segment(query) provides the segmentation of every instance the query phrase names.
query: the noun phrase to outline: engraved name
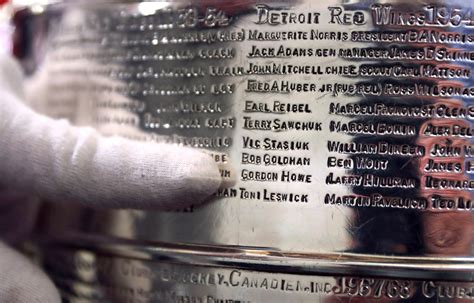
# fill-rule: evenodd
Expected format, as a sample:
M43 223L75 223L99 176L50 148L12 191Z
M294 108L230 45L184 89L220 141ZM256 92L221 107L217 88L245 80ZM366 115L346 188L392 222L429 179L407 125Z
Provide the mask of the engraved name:
M278 119L268 120L253 119L249 117L244 116L244 129L251 130L264 130L277 132L284 131L298 130L301 131L322 131L322 123L320 122L308 121L304 122L300 121L287 121Z
M245 101L245 105L244 112L248 112L273 113L281 114L288 113L310 113L312 112L309 107L309 104L301 103L285 103L278 101L274 101L272 105L269 105L268 103L249 101Z
M352 169L357 168L355 169L376 170L386 170L388 166L389 160L387 159L374 159L366 157L355 157L355 159L350 158L346 158L328 157L327 163L327 167L333 168L333 167L337 168Z
M374 194L370 196L350 195L345 195L341 196L334 194L326 194L324 199L324 203L328 205L339 205L353 207L374 207L385 208L418 209L422 210L428 208L428 202L425 198L409 197L397 197L383 196L379 194Z
M282 75L295 74L318 75L322 75L326 74L331 75L336 75L357 76L357 71L355 65L339 66L332 66L322 67L318 65L304 65L286 64L276 63L261 65L262 64L249 63L249 66L246 72L250 75Z
M416 188L417 180L410 178L397 177L389 176L379 176L371 174L355 175L350 175L336 176L331 171L326 178L326 184L331 185L340 185L360 187L381 188L403 188L407 189L412 188Z
M270 138L264 138L263 140L257 139L252 138L244 135L243 140L243 147L250 149L257 149L272 150L281 151L304 150L309 150L309 141L285 140L278 140Z
M249 29L248 40L253 41L274 41L297 40L330 40L341 41L348 40L349 36L348 32L338 31L321 31L313 29L309 31L261 31L257 29L253 30Z
M473 130L471 127L457 124L449 125L434 125L429 123L422 129L422 134L426 136L445 137L460 137L471 138L473 135Z
M280 93L285 94L293 92L316 92L316 83L307 83L293 82L282 80L277 80L268 82L266 81L261 81L250 79L247 82L246 92L250 92L267 93L267 92L272 93Z
M350 134L364 134L377 135L384 136L382 135L399 136L413 136L417 134L416 127L412 125L400 124L375 123L357 122L351 122L345 123L338 121L330 121L329 128L330 132L340 132Z
M263 164L267 166L309 166L311 163L311 158L307 157L288 156L265 154L261 155L257 155L249 153L242 153L241 158L241 164L250 164L259 165Z
M452 162L438 161L431 159L429 159L424 167L424 171L426 172L433 173L461 173L462 171L462 163L458 162Z
M263 201L268 202L293 202L308 203L308 194L285 193L279 192L273 192L266 189L264 189L263 192Z
M421 78L425 77L441 79L449 79L460 78L469 79L471 76L471 69L460 67L446 67L427 64L422 64L418 66L388 65L361 65L359 69L359 75L366 77L374 77L378 76L383 77L388 77L403 78L407 77L412 78Z
M327 141L327 148L329 152L335 152L345 154L359 154L382 155L400 156L409 157L420 157L425 155L425 147L423 146L404 144L395 144L386 142L370 143L345 142L333 141Z
M474 180L464 179L458 179L438 178L430 176L425 176L425 180L424 184L426 189L449 190L474 190Z
M254 45L253 45L251 50L248 54L248 58L280 58L303 57L334 57L338 55L336 49L319 49L309 48L287 47L283 45L276 47L262 47L260 48Z
M312 175L309 174L297 173L290 171L283 170L279 172L257 171L243 169L241 172L241 181L248 181L271 182L278 182L278 181L290 183L312 183Z
M329 113L332 114L354 116L379 116L400 117L423 118L447 118L462 119L466 118L470 119L474 119L474 106L462 107L454 105L438 104L422 105L418 106L400 105L389 105L382 103L370 103L366 104L352 103L337 103L331 102L329 106Z
M439 195L433 195L430 199L431 205L431 209L438 210L453 210L466 211L470 211L474 210L474 201L463 197L459 197L455 199L451 198L446 198Z

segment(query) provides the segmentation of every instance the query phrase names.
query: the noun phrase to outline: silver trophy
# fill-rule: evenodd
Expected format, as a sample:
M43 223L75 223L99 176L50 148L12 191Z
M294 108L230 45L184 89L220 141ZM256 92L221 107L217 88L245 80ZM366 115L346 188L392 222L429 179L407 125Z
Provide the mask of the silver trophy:
M77 3L60 2L26 8L16 13L18 55L29 75L32 95L39 89L49 97L40 106L47 115L69 119L76 124L93 126L106 135L120 135L139 140L165 142L207 150L222 165L221 176L233 185L221 189L206 204L177 211L100 210L49 205L37 239L43 265L61 289L65 302L406 302L472 302L474 298L474 219L473 215L474 165L474 81L474 16L472 0L423 3L418 1L211 0L177 1L92 1Z

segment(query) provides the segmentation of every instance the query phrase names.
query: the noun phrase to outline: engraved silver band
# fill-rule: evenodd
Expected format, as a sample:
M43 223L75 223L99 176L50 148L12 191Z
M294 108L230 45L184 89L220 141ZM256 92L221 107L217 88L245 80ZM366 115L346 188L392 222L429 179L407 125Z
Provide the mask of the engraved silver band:
M166 243L155 243L147 245L143 242L116 240L114 244L110 238L84 238L70 236L66 239L48 240L47 245L41 245L46 252L54 254L53 252L61 249L86 250L103 254L156 262L173 262L199 266L209 266L227 268L236 268L249 270L295 274L333 275L357 273L357 275L399 278L410 277L414 279L440 279L446 281L472 281L472 274L474 270L473 257L456 257L439 259L439 257L375 256L371 255L344 253L319 254L292 253L277 251L270 248L192 245L188 244L182 245Z
M44 250L43 263L62 290L66 302L93 302L112 299L114 303L136 299L145 302L175 302L169 297L194 298L199 302L211 302L217 297L238 302L296 302L324 302L337 298L341 301L356 299L379 300L390 299L405 302L425 302L429 299L468 302L474 298L474 285L471 280L472 268L461 260L441 264L436 259L419 262L402 258L375 260L370 256L357 258L329 256L282 256L277 253L261 250L236 248L196 247L169 245L165 247L122 244L91 246L91 249L76 248L77 240L72 247L54 245ZM451 282L449 273L458 270L465 271L466 281L461 281L453 276ZM411 266L396 263L409 262Z
M220 175L234 185L219 190L207 204L173 212L122 210L100 210L72 205L49 205L40 234L47 268L61 281L87 283L94 289L118 287L131 292L149 293L150 299L129 296L112 289L108 299L115 301L160 302L162 293L153 296L152 290L171 290L195 295L194 302L222 291L205 284L189 289L181 283L161 284L153 279L107 274L106 267L117 259L144 264L139 271L152 277L170 262L177 266L227 271L227 283L233 270L250 271L255 277L266 274L322 279L329 275L336 277L361 277L369 279L421 279L408 298L392 296L387 299L414 302L472 300L468 288L449 288L449 296L431 296L432 281L470 284L474 278L474 160L474 87L472 72L474 64L474 17L468 4L461 1L422 3L418 1L324 1L300 0L230 1L198 0L139 2L109 5L95 4L47 6L44 13L17 18L30 43L22 57L25 68L49 94L43 112L54 117L70 119L75 124L93 126L106 135L120 135L137 140L167 142L207 150L222 167ZM242 290L222 290L227 299L243 297L252 302L286 302L332 302L334 293L316 298L299 293L286 296L281 293L247 294ZM85 281L74 274L75 266L62 265L61 253L82 256L99 260L89 267L100 269L101 280ZM357 288L356 294L364 294L363 289L375 289L406 284L349 280L343 301ZM439 287L436 292L444 295L447 288Z

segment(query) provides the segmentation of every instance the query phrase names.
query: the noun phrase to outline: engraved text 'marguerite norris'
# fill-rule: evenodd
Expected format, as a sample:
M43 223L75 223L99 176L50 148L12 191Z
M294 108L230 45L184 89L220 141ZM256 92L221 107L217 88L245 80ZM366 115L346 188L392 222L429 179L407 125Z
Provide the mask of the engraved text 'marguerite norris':
M345 133L352 134L364 134L384 136L390 135L393 136L413 136L417 134L416 127L412 125L400 124L375 123L355 122L351 122L345 123L337 121L330 121L329 128L331 132Z

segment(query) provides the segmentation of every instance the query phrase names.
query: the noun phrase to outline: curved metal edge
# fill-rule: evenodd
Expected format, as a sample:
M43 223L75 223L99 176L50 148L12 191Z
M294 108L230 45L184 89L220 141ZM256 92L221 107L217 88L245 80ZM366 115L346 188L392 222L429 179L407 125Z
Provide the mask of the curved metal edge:
M143 260L191 265L198 266L232 268L245 270L303 275L348 275L413 279L436 279L448 281L474 282L474 257L453 257L447 258L431 256L423 257L395 256L369 255L343 252L337 253L294 253L284 252L271 248L258 247L222 246L187 244L176 244L153 242L141 242L130 240L105 238L98 236L69 236L65 239L46 239L37 243L45 249L87 251L91 253Z

